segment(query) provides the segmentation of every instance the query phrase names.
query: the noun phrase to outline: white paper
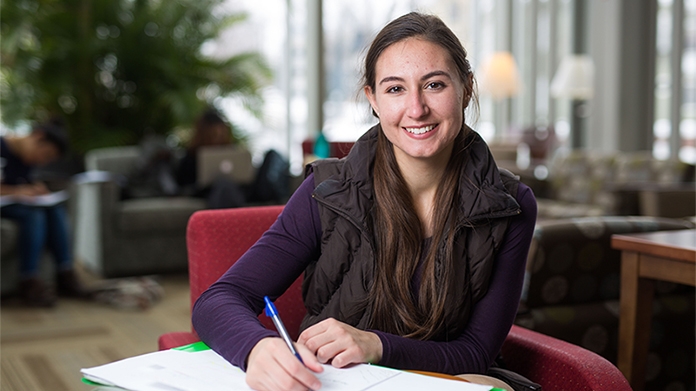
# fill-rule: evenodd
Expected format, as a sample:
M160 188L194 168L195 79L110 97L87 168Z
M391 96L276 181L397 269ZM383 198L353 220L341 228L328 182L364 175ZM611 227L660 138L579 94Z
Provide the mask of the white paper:
M104 365L80 370L85 378L100 384L136 391L245 391L250 390L245 381L245 373L240 369L232 365L212 350L189 352L174 350L165 350L133 357ZM435 389L445 391L488 391L490 387L432 377L371 365L358 365L343 369L339 369L324 364L324 371L316 375L322 384L321 391L345 391L416 390Z
M384 382L382 382L364 390L375 391L414 390L461 391L490 391L493 387L470 383L462 381L451 380L413 373L409 372L399 371L399 375L391 378Z
M245 375L243 371L228 362L211 350L196 352L187 352L176 350L165 350L130 358L97 367L82 369L83 376L88 379L101 384L118 386L127 390L148 391L161 391L208 390L213 391L250 390L245 381Z
M0 206L3 206L16 203L37 206L51 206L67 200L69 195L65 189L60 191L43 195L33 196L28 196L8 195L0 196Z

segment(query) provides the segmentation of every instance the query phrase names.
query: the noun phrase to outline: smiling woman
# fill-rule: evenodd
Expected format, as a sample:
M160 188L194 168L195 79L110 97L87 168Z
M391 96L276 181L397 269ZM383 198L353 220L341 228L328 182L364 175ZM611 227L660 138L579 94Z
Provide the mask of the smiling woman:
M473 97L473 77L464 48L450 29L436 16L409 13L392 21L376 36L365 57L363 88L379 123L366 132L343 160L319 160L309 166L309 174L269 231L199 298L193 309L193 324L199 336L226 359L247 371L247 383L257 390L320 388L316 373L323 371L320 362L342 367L355 363L372 363L399 368L455 374L485 374L502 346L517 310L528 249L536 217L536 203L532 191L509 174L499 171L485 143L464 121L464 111ZM265 330L256 320L265 296L276 299L304 272L303 297L307 311L296 346L305 366L273 331Z
M449 159L453 140L458 135L462 128L465 107L468 102L464 102L463 86L447 51L441 46L419 38L411 38L392 45L383 52L376 64L376 77L379 81L373 90L372 86L365 86L365 92L374 112L378 114L385 136L396 147L395 154L400 166L408 165L408 158L419 158L438 159L445 165ZM396 72L393 75L386 72Z

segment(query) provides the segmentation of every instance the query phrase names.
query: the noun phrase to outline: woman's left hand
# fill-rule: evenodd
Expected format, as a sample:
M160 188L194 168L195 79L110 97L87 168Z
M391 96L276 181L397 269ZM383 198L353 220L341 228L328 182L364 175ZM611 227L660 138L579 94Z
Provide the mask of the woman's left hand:
M322 363L330 362L334 367L341 368L353 363L378 363L382 355L382 344L380 338L374 333L360 330L332 318L329 318L308 328L299 336L298 343L305 345L317 358Z

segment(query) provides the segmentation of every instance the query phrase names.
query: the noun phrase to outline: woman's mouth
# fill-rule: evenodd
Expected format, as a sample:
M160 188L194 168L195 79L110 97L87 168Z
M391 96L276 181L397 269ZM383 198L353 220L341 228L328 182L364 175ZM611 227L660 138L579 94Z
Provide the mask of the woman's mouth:
M412 134L419 135L424 134L430 131L435 128L435 125L429 125L421 127L414 128L416 127L405 127L405 130Z

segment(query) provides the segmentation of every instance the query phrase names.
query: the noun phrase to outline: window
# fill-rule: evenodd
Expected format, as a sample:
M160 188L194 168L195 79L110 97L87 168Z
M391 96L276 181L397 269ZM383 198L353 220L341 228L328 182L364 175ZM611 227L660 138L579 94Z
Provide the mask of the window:
M657 15L655 82L655 120L653 126L653 155L660 160L675 157L685 162L696 163L696 0L659 0Z

